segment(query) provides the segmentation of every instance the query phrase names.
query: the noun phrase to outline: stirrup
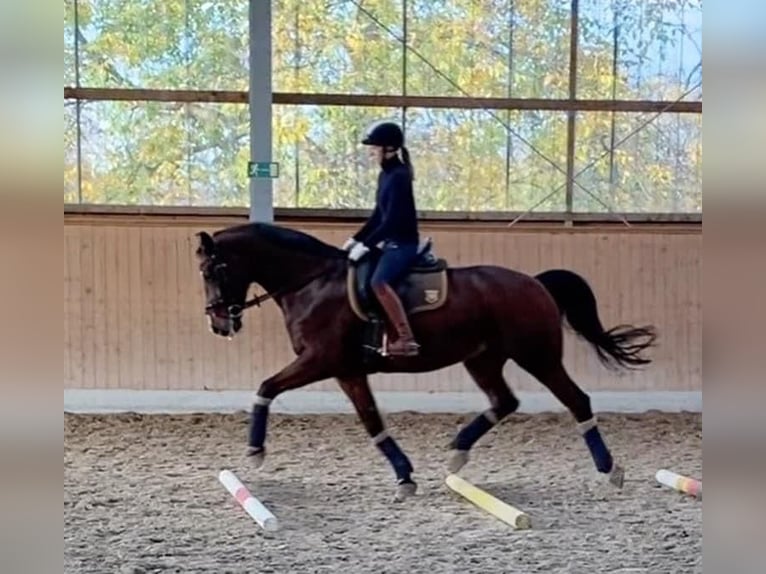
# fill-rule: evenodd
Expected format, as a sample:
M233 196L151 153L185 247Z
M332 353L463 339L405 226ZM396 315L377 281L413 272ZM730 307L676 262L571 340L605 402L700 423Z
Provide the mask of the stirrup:
M398 348L398 352L394 353L389 352L389 355L393 356L397 356L408 357L418 356L420 352L420 345L415 342L409 342L403 346Z
M383 344L381 350L381 355L386 356L402 357L419 355L420 345L414 340L407 341L403 345L400 343L401 339L397 339L397 341L390 345L387 335L383 338ZM391 352L391 346L402 345L397 350L397 352Z

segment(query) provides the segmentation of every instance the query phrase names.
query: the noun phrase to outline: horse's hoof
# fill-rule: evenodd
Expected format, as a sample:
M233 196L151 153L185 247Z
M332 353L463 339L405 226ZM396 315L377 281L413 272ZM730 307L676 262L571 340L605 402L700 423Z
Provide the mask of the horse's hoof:
M614 464L608 478L609 483L616 487L620 489L623 487L625 474L624 470L620 465Z
M469 460L469 452L465 450L454 450L451 458L448 463L448 469L450 473L456 473L466 465Z
M397 485L396 494L395 492L394 501L397 502L401 502L410 497L415 496L417 489L417 485L413 482L405 482Z
M265 459L265 447L248 447L247 451L247 455L249 458L252 465L257 469L263 466Z

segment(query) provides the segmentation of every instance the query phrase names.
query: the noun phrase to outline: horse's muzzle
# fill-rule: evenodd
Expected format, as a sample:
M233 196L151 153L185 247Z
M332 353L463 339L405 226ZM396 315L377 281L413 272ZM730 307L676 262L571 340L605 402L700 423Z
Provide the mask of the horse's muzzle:
M213 334L224 337L230 338L242 329L242 322L241 315L223 314L208 313L207 316L210 330Z

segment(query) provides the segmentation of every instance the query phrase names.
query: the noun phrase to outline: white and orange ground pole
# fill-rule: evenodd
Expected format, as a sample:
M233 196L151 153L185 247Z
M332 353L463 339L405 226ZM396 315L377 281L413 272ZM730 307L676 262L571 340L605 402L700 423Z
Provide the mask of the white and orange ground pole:
M276 531L278 528L278 522L276 518L269 509L249 492L249 491L231 471L227 470L222 470L219 474L219 480L227 490L237 501L252 519L261 526L264 530L271 531Z
M665 469L661 469L656 472L656 480L661 484L682 493L690 495L700 499L702 498L702 481L675 473L675 472Z

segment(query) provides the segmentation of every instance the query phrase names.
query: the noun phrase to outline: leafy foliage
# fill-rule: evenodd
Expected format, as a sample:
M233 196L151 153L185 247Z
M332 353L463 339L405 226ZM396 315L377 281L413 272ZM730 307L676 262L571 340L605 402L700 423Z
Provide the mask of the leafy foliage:
M569 97L570 0L408 0L406 16L402 0L273 0L272 5L272 75L274 91L309 93L389 94L551 98ZM421 210L524 210L550 194L537 209L563 211L567 134L567 114L548 111L504 111L273 105L273 150L282 172L275 184L275 205L338 208L370 207L376 173L359 143L366 125L382 117L403 121L416 170L416 190ZM81 184L78 188L77 117L75 104L65 104L64 200L98 203L173 205L247 205L248 112L244 105L128 102L84 102L80 104ZM79 81L82 86L246 90L248 83L248 21L247 2L198 0L77 0L76 21L74 0L64 0L64 82L72 86L76 82L75 38L79 47ZM577 98L669 100L700 97L701 67L701 2L697 0L585 0L580 2ZM652 117L646 114L579 112L576 119L576 172L588 166L577 181L591 193L575 188L575 211L603 211L606 204L622 212L701 212L701 117L690 114L663 114L612 150L613 146ZM405 36L411 51L399 40Z

